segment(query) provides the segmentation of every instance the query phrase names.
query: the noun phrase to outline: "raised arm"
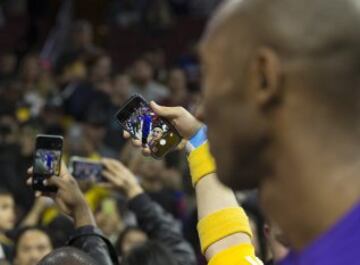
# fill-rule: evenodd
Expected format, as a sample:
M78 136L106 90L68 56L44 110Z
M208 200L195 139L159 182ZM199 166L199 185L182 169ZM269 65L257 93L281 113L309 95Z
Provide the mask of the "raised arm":
M189 243L186 242L182 235L180 226L176 220L159 205L146 195L131 171L118 161L111 159L103 159L103 162L106 169L104 175L116 190L122 191L127 197L129 201L129 207L135 214L140 227L146 232L151 239L163 243L174 255L174 257L179 265L196 265L196 260L195 255Z
M184 138L189 140L189 149L190 151L188 159L193 182L196 192L197 203L199 218L198 229L202 250L210 264L225 264L229 265L242 264L263 264L255 256L253 247L251 243L251 231L247 216L243 210L238 204L233 191L221 184L217 179L215 162L209 151L209 144L206 137L206 127L202 124L183 108L179 107L163 107L152 102L151 106L157 114L170 120ZM144 155L149 155L149 150L145 149L143 151ZM140 147L139 141L133 141L133 144ZM130 136L125 133L125 137Z
M108 265L118 264L116 253L111 244L102 234L96 226L95 219L76 181L69 173L65 165L62 163L60 176L54 176L49 179L43 184L57 187L57 192L46 194L47 196L52 198L61 212L73 218L76 230L68 244L72 246L80 249L88 254L93 258L99 262L99 264ZM30 168L28 172L30 176L27 183L31 185L32 170ZM37 191L36 195L37 197L45 195Z

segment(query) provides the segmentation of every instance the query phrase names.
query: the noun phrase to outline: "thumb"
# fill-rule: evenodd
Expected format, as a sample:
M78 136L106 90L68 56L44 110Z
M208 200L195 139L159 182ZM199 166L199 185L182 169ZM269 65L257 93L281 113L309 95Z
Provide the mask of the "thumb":
M156 103L153 101L151 101L150 104L151 107L154 112L158 115L162 117L173 119L178 117L181 115L180 111L178 107L169 107L161 106Z

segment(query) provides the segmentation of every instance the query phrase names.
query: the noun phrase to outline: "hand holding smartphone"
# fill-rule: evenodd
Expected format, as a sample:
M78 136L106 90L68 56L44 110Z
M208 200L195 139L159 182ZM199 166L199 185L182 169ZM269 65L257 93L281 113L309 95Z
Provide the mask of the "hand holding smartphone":
M63 144L63 137L56 135L37 135L36 139L34 156L33 161L33 173L32 186L33 190L37 191L48 192L55 192L58 190L54 187L44 185L44 180L53 176L59 176L60 172Z
M152 157L159 159L163 158L168 153L179 145L182 139L175 127L167 120L156 115L144 98L139 95L134 95L128 100L116 115L118 121L124 130L128 132L133 138L141 141L144 147L148 147L150 149Z

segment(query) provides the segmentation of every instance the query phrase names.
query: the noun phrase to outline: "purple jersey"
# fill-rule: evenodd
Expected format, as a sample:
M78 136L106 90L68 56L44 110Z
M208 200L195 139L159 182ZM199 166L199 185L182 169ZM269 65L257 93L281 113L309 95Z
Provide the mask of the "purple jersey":
M334 226L327 232L313 242L301 252L296 252L292 251L279 265L360 265L360 202L353 209Z

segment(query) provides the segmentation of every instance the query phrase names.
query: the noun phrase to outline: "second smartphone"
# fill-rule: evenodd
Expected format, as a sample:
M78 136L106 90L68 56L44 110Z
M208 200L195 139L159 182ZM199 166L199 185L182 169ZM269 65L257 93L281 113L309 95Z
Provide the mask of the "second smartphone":
M33 177L32 184L33 190L36 190L46 192L55 192L57 187L45 186L43 181L52 176L59 176L61 167L61 163L63 144L63 137L56 135L38 135L36 138L35 148L33 162Z
M73 156L75 157L71 157L69 164L69 170L72 175L76 180L81 181L88 181L92 182L97 183L105 182L105 180L103 176L102 177L103 165L98 161L81 157L79 157Z

